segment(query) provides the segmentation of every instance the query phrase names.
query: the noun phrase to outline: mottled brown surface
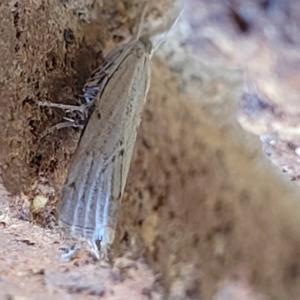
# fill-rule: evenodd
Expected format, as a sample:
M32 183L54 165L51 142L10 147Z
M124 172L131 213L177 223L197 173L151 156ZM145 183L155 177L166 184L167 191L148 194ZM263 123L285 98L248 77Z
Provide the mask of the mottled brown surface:
M299 284L300 210L298 189L278 174L261 153L259 140L241 129L235 118L236 104L242 93L243 73L238 67L243 67L249 75L250 93L256 92L255 80L270 83L273 77L254 76L254 70L272 73L271 64L261 63L260 56L253 56L233 47L238 42L245 45L245 49L268 49L268 39L260 39L259 21L269 22L257 13L257 24L245 39L241 21L236 12L231 12L227 20L228 6L213 1L209 10L204 1L190 1L193 9L188 11L153 61L152 82L141 125L124 197L116 238L110 254L112 261L112 267L95 262L86 246L69 262L62 262L60 255L70 242L62 240L56 229L56 204L70 158L76 146L79 132L71 128L58 131L40 140L39 133L61 120L64 114L58 110L42 109L36 105L39 100L68 103L74 103L90 71L101 62L104 53L113 48L116 43L128 38L136 28L135 22L140 11L136 1L102 1L25 1L12 1L0 5L2 63L0 65L1 78L0 159L4 184L16 196L9 198L4 189L0 189L0 244L0 299L94 299L142 299L205 299L226 300L297 299L300 292ZM240 102L239 119L245 127L258 128L255 133L261 135L262 124L270 128L287 117L283 101L277 111L272 101L260 101L253 96ZM281 140L274 145L274 138L267 130L263 135L266 152L284 160L280 147L289 154L289 166L296 168L291 153L297 153L297 141L287 144ZM168 6L168 1L161 3L153 1L149 18L156 26L164 22L155 21ZM183 33L191 22L193 31L187 43L195 49L192 57L181 45ZM203 49L206 44L198 40L198 33L206 33L218 47ZM218 32L219 24L213 16L215 11L226 20L228 26ZM284 43L273 45L273 53L281 53ZM235 35L231 29L236 20L240 27ZM231 49L224 61L221 49ZM220 66L219 62L236 67L230 70ZM200 11L204 21L196 23ZM280 23L270 20L275 30ZM207 31L206 25L216 31ZM270 53L258 50L257 54Z
M189 8L190 15L191 33L189 43L195 55L202 58L211 60L215 63L220 63L231 67L236 66L242 67L245 71L244 94L238 106L238 120L245 129L262 137L262 142L267 154L273 163L286 173L297 185L300 177L299 154L295 150L299 142L299 135L300 131L299 124L300 117L299 110L299 69L300 57L299 52L300 42L299 38L300 26L299 18L300 12L300 2L290 0L252 1L246 0L232 0L228 1L214 0L209 2L201 1L193 1ZM274 141L272 146L268 145L270 140Z

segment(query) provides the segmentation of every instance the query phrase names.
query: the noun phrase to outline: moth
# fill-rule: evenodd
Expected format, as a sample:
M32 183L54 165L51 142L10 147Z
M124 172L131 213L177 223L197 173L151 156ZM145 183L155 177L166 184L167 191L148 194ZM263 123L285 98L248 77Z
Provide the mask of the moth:
M77 148L70 165L66 181L63 187L61 199L59 206L59 225L69 231L72 236L85 239L93 248L96 254L99 250L95 241L100 241L101 257L107 257L107 247L113 242L116 228L120 204L126 181L137 135L137 129L141 120L141 114L150 85L150 63L149 40L140 39L134 42L121 47L120 52L114 62L110 75L104 79L105 83L103 88L97 93L94 109L84 129Z
M141 120L141 116L150 85L151 71L151 58L153 53L152 44L149 37L140 35L146 8L145 4L141 16L140 25L135 38L128 43L115 48L106 56L102 65L90 77L83 89L86 104L79 106L73 106L44 102L40 105L62 108L71 111L75 110L80 112L81 120L77 121L72 120L58 124L53 128L60 128L72 126L82 127L83 129L77 148L71 162L66 180L64 184L58 208L59 216L59 226L74 237L87 241L92 248L97 257L107 259L107 251L114 239L117 224L120 205L126 182L137 134L137 129Z
M71 161L66 180L63 186L61 198L58 206L59 220L59 226L73 237L87 241L93 249L97 257L107 259L107 251L114 239L120 205L127 178L137 134L137 129L141 120L141 115L150 85L150 65L152 44L147 36L140 37L141 24L136 37L131 41L112 50L106 57L100 68L93 73L85 85L83 90L86 104L79 106L73 106L43 102L39 105L79 111L82 118L78 121L71 120L55 125L55 129L72 126L84 127L75 153ZM144 6L141 22L146 11ZM100 242L100 252L98 246Z

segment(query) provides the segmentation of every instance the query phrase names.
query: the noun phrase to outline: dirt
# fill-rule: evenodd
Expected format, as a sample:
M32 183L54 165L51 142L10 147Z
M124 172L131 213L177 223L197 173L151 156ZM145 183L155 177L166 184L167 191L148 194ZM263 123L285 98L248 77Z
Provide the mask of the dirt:
M300 214L298 189L269 163L261 148L260 140L242 129L236 119L237 114L244 127L259 135L253 128L265 120L278 120L285 106L280 106L281 111L265 110L267 118L257 114L249 121L237 103L242 97L245 72L256 87L262 87L259 76L255 76L259 60L257 56L252 57L255 62L254 67L245 63L249 58L231 50L231 57L221 49L230 49L223 42L258 46L261 35L255 25L246 40L243 30L236 33L226 27L220 36L221 22L207 22L215 15L232 17L227 24L243 24L236 12L227 13L229 6L216 1L209 9L204 2L188 1L189 8L168 35L153 59L151 87L144 111L124 196L115 241L109 254L110 262L98 262L84 243L76 242L61 235L57 227L56 207L69 164L81 131L73 128L58 130L40 139L42 131L63 120L64 114L60 110L38 107L38 100L73 104L80 100L81 89L92 70L100 64L105 54L117 44L126 41L135 31L140 9L139 1L71 1L10 1L0 4L2 63L0 67L1 77L0 160L3 180L0 197L0 244L0 299L213 299L217 300L236 299L296 299L299 294ZM151 1L146 26L149 32L157 32L157 28L168 27L175 15L170 1ZM218 47L202 48L200 32L209 36L206 26L214 28L212 38ZM77 250L70 259L66 253L74 244ZM200 8L204 22L196 23ZM271 64L269 60L261 69L267 71ZM255 104L255 97L250 97L250 106ZM295 164L295 157L290 158L289 165ZM269 49L266 38L263 49ZM287 148L297 153L295 146ZM267 108L274 104L269 100Z

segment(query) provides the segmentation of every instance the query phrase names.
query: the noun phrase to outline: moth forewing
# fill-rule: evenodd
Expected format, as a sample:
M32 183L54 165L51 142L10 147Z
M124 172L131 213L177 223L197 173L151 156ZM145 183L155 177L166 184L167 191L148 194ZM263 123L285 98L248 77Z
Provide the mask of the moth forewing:
M121 198L123 193L129 169L137 134L137 128L140 122L141 114L150 84L150 39L144 39L135 41L123 46L123 50L117 53L109 67L110 75L101 93L98 93L95 102L95 108L83 133L71 163L66 181L62 191L62 195L59 207L59 224L70 232L73 236L87 240L93 247L97 255L98 249L95 242L100 240L101 250L101 256L106 257L106 249L113 241L116 228Z

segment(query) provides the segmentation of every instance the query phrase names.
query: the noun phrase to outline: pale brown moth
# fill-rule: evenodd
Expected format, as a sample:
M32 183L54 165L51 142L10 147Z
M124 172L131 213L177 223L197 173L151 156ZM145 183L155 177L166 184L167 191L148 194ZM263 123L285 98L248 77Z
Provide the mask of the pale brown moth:
M96 95L95 107L83 132L69 169L67 179L63 187L61 200L59 206L59 225L67 229L75 237L84 238L93 248L96 254L99 251L95 241L100 241L101 249L101 256L106 257L107 248L113 241L117 222L120 203L127 177L137 134L137 128L140 122L140 117L146 98L150 82L150 62L149 41L139 40L124 46L120 55L123 59L118 63L118 67L110 76L102 91Z
M57 129L74 125L84 128L76 151L71 161L58 209L59 215L59 225L74 237L86 240L92 247L97 257L107 258L107 249L114 239L121 199L127 178L137 134L137 129L141 120L141 115L150 85L150 62L152 55L152 45L150 39L145 36L140 37L141 24L136 36L131 42L114 49L108 54L100 68L93 73L83 89L85 99L87 103L79 107L45 102L40 103L40 105L80 111L83 123L70 120L52 127ZM144 17L146 5L144 7L140 25ZM97 244L100 243L100 256Z
M58 124L49 130L72 126L84 127L81 137L69 168L67 177L63 187L58 209L59 215L59 226L76 238L86 240L92 247L97 257L107 258L107 248L113 242L117 223L120 204L126 181L137 135L137 129L141 120L141 115L150 84L150 64L152 44L147 37L139 37L141 28L139 29L136 37L133 41L112 50L105 58L104 62L97 71L93 73L84 87L83 91L87 103L78 107L52 103L43 102L39 105L57 107L69 110L76 110L81 112L83 121L87 120L87 124L71 120L67 122ZM97 243L100 242L100 256ZM143 18L145 11L144 7L142 17Z

